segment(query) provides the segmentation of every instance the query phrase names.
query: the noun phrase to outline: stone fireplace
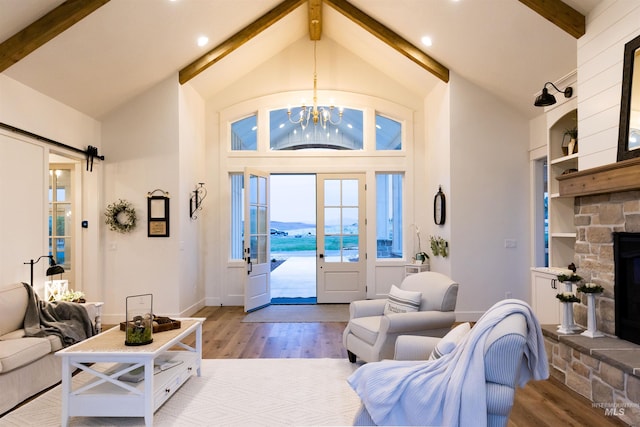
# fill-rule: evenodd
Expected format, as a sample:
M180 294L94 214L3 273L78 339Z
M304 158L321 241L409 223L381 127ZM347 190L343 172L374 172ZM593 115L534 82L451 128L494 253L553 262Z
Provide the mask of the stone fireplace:
M596 298L596 315L598 330L608 335L601 338L591 338L579 335L558 335L555 325L546 325L543 330L547 352L550 360L551 374L570 388L589 399L606 414L618 417L632 425L640 425L640 345L618 337L616 333L616 264L614 260L614 237L623 233L640 233L640 158L573 173L558 177L561 196L575 197L574 209L576 230L575 259L578 274L586 280L603 286L604 292ZM574 303L574 315L577 324L586 328L587 322L586 297L578 293L582 303ZM640 252L636 258L640 264Z

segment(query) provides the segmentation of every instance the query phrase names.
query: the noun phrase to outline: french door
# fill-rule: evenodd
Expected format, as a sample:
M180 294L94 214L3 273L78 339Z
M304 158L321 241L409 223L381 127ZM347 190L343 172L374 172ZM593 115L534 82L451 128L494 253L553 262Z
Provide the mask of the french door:
M317 174L317 207L318 211L317 236L317 303L344 303L366 298L365 207L365 174Z
M244 173L245 190L244 195L244 255L247 271L244 293L244 307L247 312L269 305L271 300L270 280L269 237L269 173L250 169L246 169Z

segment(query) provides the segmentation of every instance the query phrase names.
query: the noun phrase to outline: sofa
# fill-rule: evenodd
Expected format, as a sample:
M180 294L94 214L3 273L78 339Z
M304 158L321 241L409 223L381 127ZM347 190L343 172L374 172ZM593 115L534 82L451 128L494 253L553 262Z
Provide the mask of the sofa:
M71 306L71 310L78 313L74 316L82 316L82 322L89 322L89 326L81 325L77 329L77 336L68 339L54 330L53 322L47 323L45 327L33 323L49 317L44 309L54 309L59 305L40 302L29 286L21 283L0 287L0 388L1 392L0 407L0 414L3 414L30 397L56 384L61 381L61 361L54 353L80 339L89 337L95 331L92 319L96 319L93 307L82 304L67 303L83 309ZM31 324L25 326L25 318L32 318Z

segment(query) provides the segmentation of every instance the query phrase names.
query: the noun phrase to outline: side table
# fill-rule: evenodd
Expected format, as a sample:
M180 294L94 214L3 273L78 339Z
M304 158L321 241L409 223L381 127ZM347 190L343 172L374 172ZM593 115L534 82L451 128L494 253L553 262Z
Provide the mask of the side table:
M426 271L429 271L429 264L425 263L426 264L405 264L404 268L405 270L404 277L410 276L410 275Z

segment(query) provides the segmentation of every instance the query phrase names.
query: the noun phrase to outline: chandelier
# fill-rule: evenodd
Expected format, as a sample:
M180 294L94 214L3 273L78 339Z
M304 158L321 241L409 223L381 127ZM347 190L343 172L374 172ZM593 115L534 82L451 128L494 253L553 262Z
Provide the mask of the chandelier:
M332 105L327 108L323 106L318 107L317 102L317 73L316 68L317 62L316 45L316 41L314 41L314 67L313 90L313 107L305 106L304 101L300 109L299 114L297 119L292 119L291 108L286 109L289 120L292 124L300 124L303 130L305 130L311 120L316 127L319 123L325 130L328 123L335 125L340 124L343 116L343 107L338 108L338 117L334 119L333 114L335 107Z

